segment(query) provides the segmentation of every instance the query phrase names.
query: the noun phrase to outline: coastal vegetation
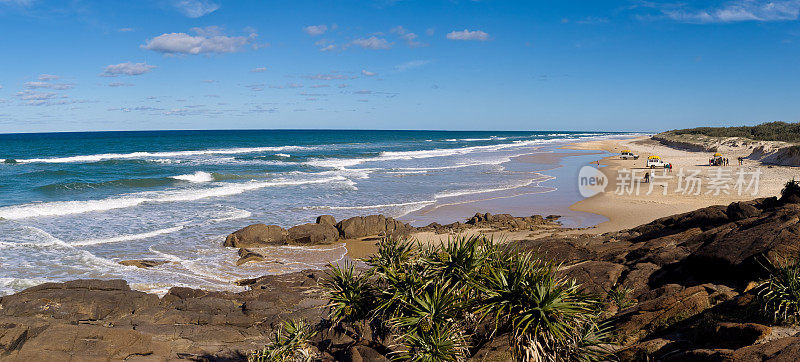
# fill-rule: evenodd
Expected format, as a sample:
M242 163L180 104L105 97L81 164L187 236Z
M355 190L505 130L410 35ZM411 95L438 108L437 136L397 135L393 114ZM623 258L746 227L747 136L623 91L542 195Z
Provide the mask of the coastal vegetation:
M427 246L404 239L386 239L381 242L377 253L365 261L370 268L359 273L352 264L330 265L329 278L322 282L330 297L329 317L334 326L344 326L360 333L366 325L383 333L383 340L397 341L389 357L397 360L420 361L461 361L472 355L475 350L495 338L507 338L513 359L519 361L576 360L604 360L608 354L599 346L606 341L607 331L597 322L603 305L598 298L583 292L580 285L573 280L559 277L557 264L542 259L531 253L522 253L501 247L484 236L455 237L443 245Z
M667 134L682 135L702 135L712 137L740 137L760 141L780 141L794 143L800 143L800 123L774 122L769 122L753 126L723 127L701 127L668 131Z
M254 352L248 357L248 362L265 362L280 361L309 362L313 361L315 355L311 348L311 339L317 334L305 321L293 319L283 322L275 332L272 340L264 349Z
M759 287L759 299L763 302L764 310L777 322L796 324L800 319L800 253L790 258L781 257L775 258L779 260L768 259L764 266L769 274L768 279L762 282Z

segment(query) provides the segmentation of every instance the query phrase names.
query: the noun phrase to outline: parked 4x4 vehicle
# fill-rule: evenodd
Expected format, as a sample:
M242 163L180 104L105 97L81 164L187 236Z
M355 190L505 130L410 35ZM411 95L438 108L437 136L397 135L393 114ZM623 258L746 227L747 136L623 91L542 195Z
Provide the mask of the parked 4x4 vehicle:
M631 159L635 160L639 158L639 155L635 154L629 150L623 150L621 153L620 158L624 159L626 160Z
M655 167L662 168L666 168L667 164L667 163L662 160L659 156L649 156L646 165L646 167L651 168L657 168Z

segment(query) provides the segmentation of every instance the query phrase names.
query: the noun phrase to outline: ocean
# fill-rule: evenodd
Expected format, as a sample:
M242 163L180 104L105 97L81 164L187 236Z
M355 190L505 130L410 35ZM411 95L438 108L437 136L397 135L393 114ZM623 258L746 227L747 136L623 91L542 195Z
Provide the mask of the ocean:
M266 257L283 263L234 265L237 251L220 246L227 234L252 223L267 223L286 227L313 221L317 215L330 214L337 218L380 213L417 224L432 220L412 217L417 211L443 204L451 205L480 195L524 189L527 194L542 194L542 205L551 204L560 186L574 191L573 169L549 172L545 166L526 172L508 169L509 161L520 155L552 152L566 143L590 138L619 137L616 133L590 132L481 132L411 131L273 130L234 130L226 131L168 131L17 134L0 135L0 237L0 296L45 282L87 278L124 278L136 289L160 293L175 285L218 290L236 290L232 282L241 278L319 268L343 258L347 250L343 244L314 247L284 246L265 249ZM117 261L129 259L159 259L173 262L149 270L120 265ZM588 219L567 215L562 222L569 226L584 226ZM532 204L530 214L546 209Z

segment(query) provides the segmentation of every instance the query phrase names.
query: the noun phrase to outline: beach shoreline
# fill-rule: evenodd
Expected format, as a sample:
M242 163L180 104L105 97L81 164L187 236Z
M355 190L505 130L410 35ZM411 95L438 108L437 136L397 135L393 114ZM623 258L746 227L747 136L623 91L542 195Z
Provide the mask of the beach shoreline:
M763 164L758 161L745 159L740 167L736 161L738 157L747 157L749 149L729 150L725 156L732 161L728 166L722 167L723 171L735 178L739 169L749 173L756 171L760 172L758 190L755 194L747 192L740 195L731 187L728 194L703 191L698 195L675 192L678 188L678 176L681 169L685 169L687 174L694 170L701 171L698 175L703 185L708 185L716 170L708 165L708 159L713 156L713 152L693 151L666 146L646 136L619 140L597 140L574 143L563 147L570 150L599 150L614 154L592 162L610 181L604 192L570 205L569 210L593 213L609 219L582 232L594 233L598 234L623 230L647 223L660 218L714 205L727 205L733 202L749 200L756 198L778 196L785 183L800 176L800 168L796 167ZM673 164L673 171L665 175L673 177L666 181L666 186L654 186L655 190L648 195L650 184L645 184L639 195L618 194L616 188L620 170L639 170L642 174L648 171L644 166L649 155L658 155ZM624 149L628 149L640 156L638 160L622 160L618 154ZM653 174L661 175L663 169L652 170ZM665 188L668 195L663 194Z

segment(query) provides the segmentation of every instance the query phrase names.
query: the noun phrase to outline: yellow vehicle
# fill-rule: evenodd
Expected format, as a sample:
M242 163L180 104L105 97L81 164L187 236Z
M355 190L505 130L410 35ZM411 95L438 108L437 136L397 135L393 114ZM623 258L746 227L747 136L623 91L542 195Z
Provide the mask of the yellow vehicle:
M668 163L664 162L659 156L652 155L654 156L649 156L646 165L646 167L650 168L654 168L658 167L665 168L667 164Z
M723 164L723 158L721 153L715 153L712 158L712 159L709 160L710 165L715 166L719 166Z
M626 160L631 159L635 160L639 158L639 155L635 154L630 150L622 150L621 153L620 158Z

